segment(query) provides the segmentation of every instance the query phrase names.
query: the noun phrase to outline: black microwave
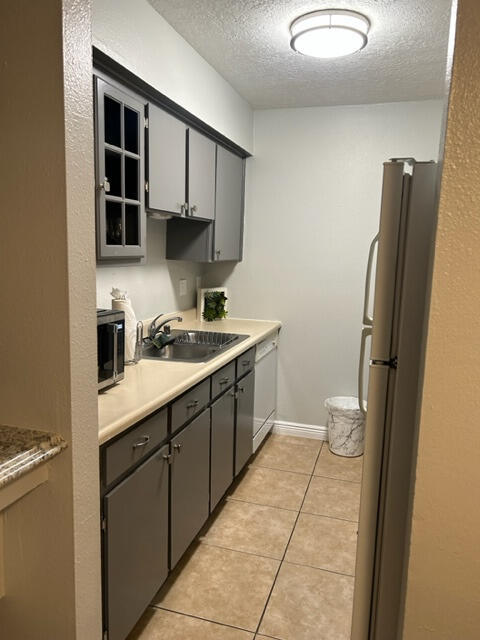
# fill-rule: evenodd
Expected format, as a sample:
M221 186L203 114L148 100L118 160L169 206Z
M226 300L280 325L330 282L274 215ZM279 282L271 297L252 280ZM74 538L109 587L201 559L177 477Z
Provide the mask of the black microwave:
M124 378L125 322L125 315L123 311L111 310L97 309L97 350L98 372L98 391L103 390L113 385Z

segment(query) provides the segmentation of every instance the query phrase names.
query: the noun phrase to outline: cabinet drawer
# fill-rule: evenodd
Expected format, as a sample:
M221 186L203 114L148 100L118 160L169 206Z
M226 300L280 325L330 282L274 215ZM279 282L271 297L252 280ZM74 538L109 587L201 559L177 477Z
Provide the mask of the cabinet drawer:
M253 369L255 362L255 349L257 348L253 347L247 351L236 359L236 375L237 379L252 369Z
M173 433L185 423L196 415L209 403L210 397L210 379L208 378L186 393L171 405L171 431Z
M117 478L135 464L142 459L163 441L167 436L167 409L165 408L145 420L140 424L111 445L107 446L105 453L105 483L107 487Z
M212 398L215 398L233 384L235 380L235 361L231 362L212 375Z

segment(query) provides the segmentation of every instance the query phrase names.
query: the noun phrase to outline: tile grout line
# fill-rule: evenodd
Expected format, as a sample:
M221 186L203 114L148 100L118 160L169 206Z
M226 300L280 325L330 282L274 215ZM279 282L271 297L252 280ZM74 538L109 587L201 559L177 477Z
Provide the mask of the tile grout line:
M303 511L300 513L304 514L318 517L322 517L337 520L344 522L348 522L353 523L358 525L359 524L359 520L354 520L332 516L307 511Z
M228 496L227 501L232 500L245 503L248 504L253 504L257 506L260 506L287 511L293 513L297 513L299 512L295 509L290 509L283 507L276 506L269 504L260 503L238 498L236 498L232 496Z
M240 627L230 624L216 621L208 618L204 618L191 614L182 612L157 605L152 604L148 606L157 610L166 611L178 615L183 616L197 620L208 622L215 625L222 626L238 630L255 635L256 632L246 628Z
M272 594L280 571L284 563L285 557L299 518L309 488L313 477L313 472L311 473L309 481L305 490L304 495L291 532L286 545L285 549L268 595L255 632L255 636L260 633L260 628L262 623ZM317 455L313 469L314 470L323 447L323 441L322 444Z
M230 551L233 553L239 553L255 557L263 558L268 560L272 560L276 562L289 564L297 566L304 566L312 569L349 577L355 577L354 574L347 573L316 566L303 562L284 560L281 558L271 556L267 556L263 554L237 549L235 549L221 545L207 542L208 541L197 541L201 544L216 548ZM290 538L285 548L287 549ZM305 512L302 512L298 515L301 515ZM311 516L316 514L307 514ZM295 527L297 521L295 521L294 526Z

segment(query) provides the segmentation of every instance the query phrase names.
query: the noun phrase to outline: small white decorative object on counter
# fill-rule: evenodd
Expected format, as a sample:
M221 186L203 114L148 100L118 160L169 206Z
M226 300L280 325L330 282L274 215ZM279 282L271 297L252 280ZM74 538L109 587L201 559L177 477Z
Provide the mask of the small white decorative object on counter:
M363 415L359 408L358 398L354 397L332 397L325 400L325 406L329 413L327 428L328 426L329 447L331 452L337 455L347 457L356 457L362 455L364 451L364 442L365 420Z
M203 288L197 289L197 320L202 321L209 321L205 317L206 304L205 299L206 295L213 293L218 293L222 294L225 299L225 302L223 306L223 310L226 314L222 317L211 318L216 321L224 319L227 316L229 303L228 302L228 295L227 288L220 286L219 287L207 288Z
M128 297L127 292L114 287L111 292L112 298L112 309L123 311L125 314L125 364L135 364L135 356L136 334L137 320L129 298Z

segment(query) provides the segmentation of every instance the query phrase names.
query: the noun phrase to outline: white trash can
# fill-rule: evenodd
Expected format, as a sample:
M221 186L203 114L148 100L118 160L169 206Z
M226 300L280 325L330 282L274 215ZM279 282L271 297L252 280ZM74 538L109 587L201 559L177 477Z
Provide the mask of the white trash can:
M356 457L362 455L364 451L364 442L365 420L363 415L359 408L358 398L354 397L330 397L325 402L325 406L329 413L327 428L328 426L329 447L331 452L337 455L347 457Z

